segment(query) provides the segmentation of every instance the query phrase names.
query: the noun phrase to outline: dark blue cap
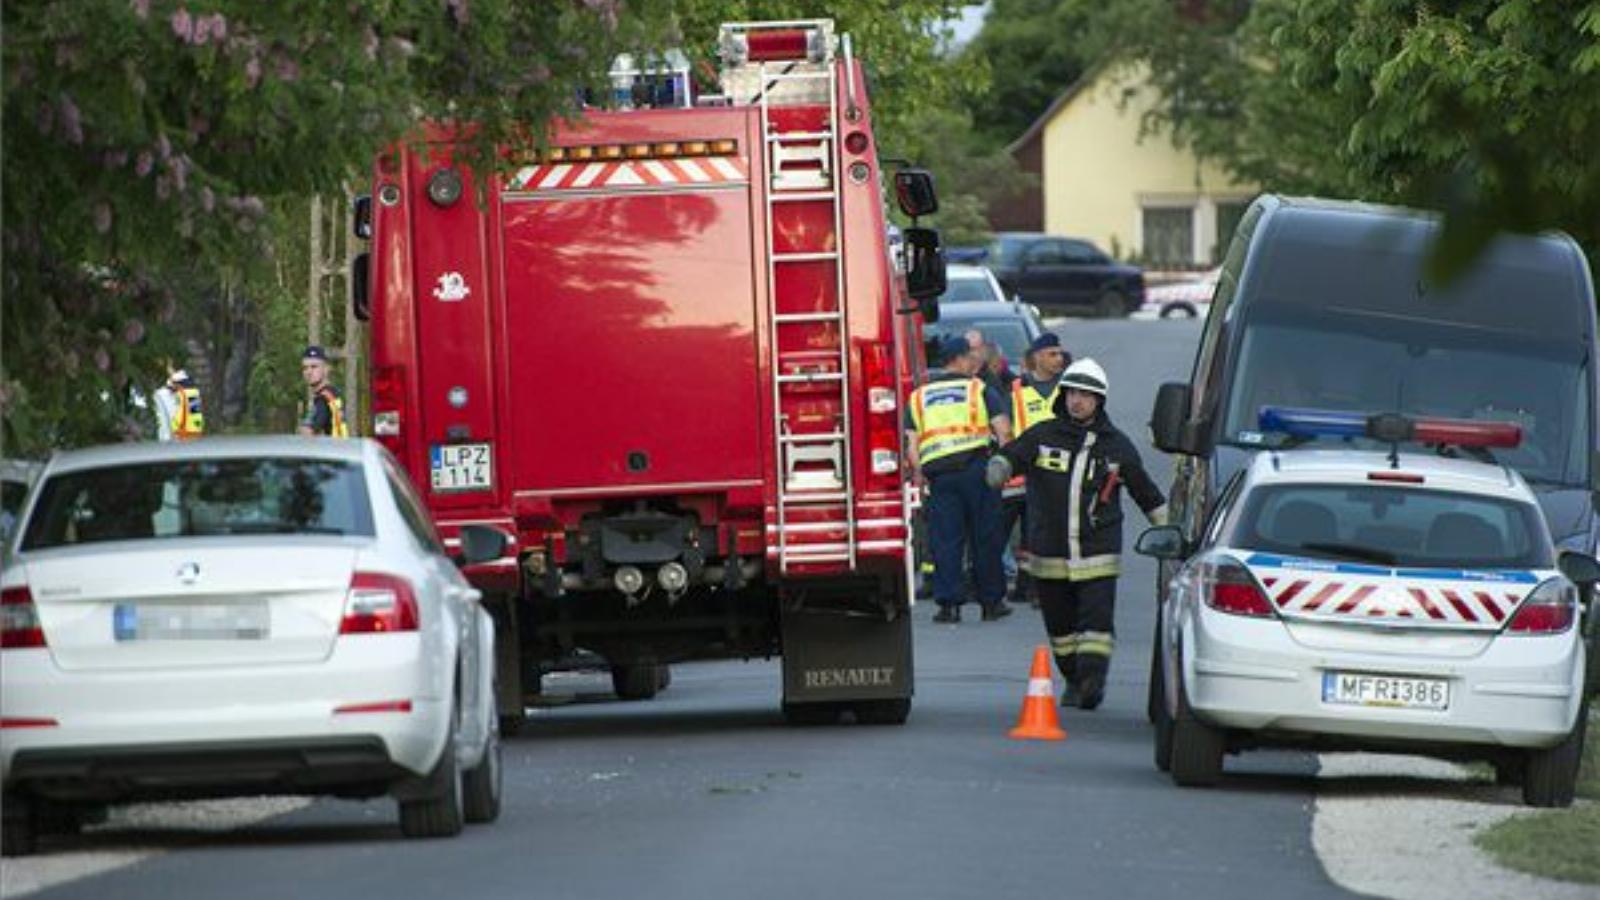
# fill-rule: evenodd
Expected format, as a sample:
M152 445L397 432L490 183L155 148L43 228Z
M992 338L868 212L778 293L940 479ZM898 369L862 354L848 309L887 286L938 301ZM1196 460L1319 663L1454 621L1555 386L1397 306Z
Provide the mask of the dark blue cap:
M945 363L971 351L971 347L965 337L957 335L949 335L940 340L938 346L939 363Z
M1061 343L1058 335L1052 332L1045 332L1033 340L1029 347L1029 352L1034 353L1046 349L1061 347Z
M319 345L309 345L305 350L301 360L315 360L327 362L328 358L324 349Z

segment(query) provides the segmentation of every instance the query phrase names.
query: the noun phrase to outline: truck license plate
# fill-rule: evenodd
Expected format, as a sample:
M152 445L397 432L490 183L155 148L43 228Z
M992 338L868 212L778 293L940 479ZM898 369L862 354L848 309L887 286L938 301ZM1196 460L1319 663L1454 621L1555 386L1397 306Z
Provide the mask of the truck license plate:
M1444 710L1449 706L1449 682L1442 679L1421 678L1331 671L1324 672L1322 696L1324 703L1410 709Z
M485 443L434 445L431 449L431 484L433 492L448 492L490 489L492 485L492 464L489 444Z

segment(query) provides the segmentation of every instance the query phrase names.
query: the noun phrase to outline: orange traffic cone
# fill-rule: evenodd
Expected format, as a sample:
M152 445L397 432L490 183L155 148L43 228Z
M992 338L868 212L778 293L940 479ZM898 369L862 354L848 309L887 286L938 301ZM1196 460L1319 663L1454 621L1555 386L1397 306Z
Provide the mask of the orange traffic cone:
M1067 738L1066 732L1060 726L1056 708L1048 649L1042 645L1036 647L1027 688L1017 726L1009 732L1010 738L1058 741Z

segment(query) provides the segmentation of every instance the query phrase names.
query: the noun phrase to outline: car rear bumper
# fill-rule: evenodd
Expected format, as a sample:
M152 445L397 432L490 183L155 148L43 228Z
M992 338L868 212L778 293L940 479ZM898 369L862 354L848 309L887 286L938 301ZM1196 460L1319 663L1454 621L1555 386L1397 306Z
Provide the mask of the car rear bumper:
M1411 654L1334 651L1310 648L1295 641L1280 621L1244 619L1207 610L1198 614L1184 634L1184 679L1191 707L1204 719L1222 727L1285 736L1326 736L1375 742L1415 742L1531 748L1551 747L1571 732L1581 699L1583 648L1571 632L1559 636L1502 638L1491 641L1483 651L1466 658L1424 657ZM1327 703L1323 697L1323 674L1330 671L1442 679L1449 683L1449 706L1441 711Z
M0 728L0 779L8 788L27 776L27 766L81 764L102 755L132 760L148 750L156 770L191 750L204 759L217 752L250 761L259 750L269 757L262 770L280 768L283 790L299 784L331 786L342 771L373 781L360 770L369 765L385 779L406 772L420 775L432 769L451 726L451 708L422 664L420 639L415 635L392 635L341 641L327 660L313 664L62 672L44 650L7 651L0 658L0 713L11 727ZM379 754L362 766L346 767L335 759L355 748L377 748ZM244 791L274 780L257 774L238 779ZM225 795L226 777L210 781L207 795ZM296 748L308 748L298 761L288 759ZM319 748L335 747L331 756Z

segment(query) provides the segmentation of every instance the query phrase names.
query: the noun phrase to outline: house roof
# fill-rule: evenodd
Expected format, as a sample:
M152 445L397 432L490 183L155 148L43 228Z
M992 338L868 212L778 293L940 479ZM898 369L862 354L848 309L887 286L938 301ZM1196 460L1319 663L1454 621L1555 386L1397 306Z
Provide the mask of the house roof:
M1006 146L1006 152L1012 154L1039 136L1047 125L1062 109L1099 78L1108 65L1102 62L1091 66L1057 96L1047 108L1035 119L1021 136Z

